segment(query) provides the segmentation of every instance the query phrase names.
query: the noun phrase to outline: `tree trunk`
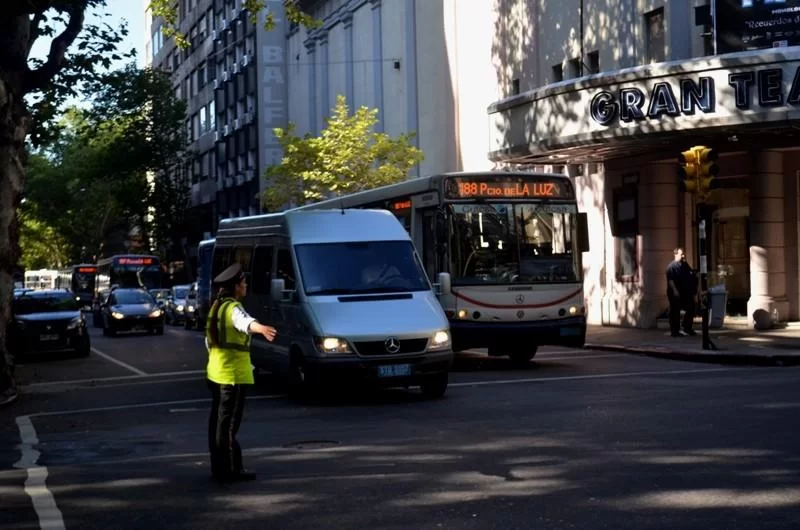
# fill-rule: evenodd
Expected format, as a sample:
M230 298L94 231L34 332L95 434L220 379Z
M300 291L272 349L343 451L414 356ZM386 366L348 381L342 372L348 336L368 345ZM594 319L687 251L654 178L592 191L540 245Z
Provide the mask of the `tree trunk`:
M17 210L20 201L25 179L25 150L24 141L28 132L30 121L22 96L22 84L18 75L0 70L0 393L14 384L13 371L13 362L8 351L6 337L11 315L11 305L13 294L13 270L20 256Z

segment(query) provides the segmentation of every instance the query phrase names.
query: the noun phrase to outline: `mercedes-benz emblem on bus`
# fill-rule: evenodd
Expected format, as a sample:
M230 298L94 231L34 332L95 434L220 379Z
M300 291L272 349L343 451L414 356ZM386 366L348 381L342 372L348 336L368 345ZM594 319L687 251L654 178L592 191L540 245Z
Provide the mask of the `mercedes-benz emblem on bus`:
M396 337L390 337L385 340L384 346L385 344L385 349L388 353L393 354L398 353L400 349L400 340Z
M523 304L525 300L525 298L522 294L516 296L515 300L517 304Z

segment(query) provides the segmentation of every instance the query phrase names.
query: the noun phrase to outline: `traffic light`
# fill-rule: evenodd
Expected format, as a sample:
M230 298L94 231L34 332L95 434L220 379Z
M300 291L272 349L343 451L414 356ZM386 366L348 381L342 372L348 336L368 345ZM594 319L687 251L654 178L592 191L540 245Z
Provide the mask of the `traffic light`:
M697 151L693 148L682 152L678 158L679 164L678 170L679 180L679 187L680 191L692 194L698 193L699 189L699 175L697 159Z
M715 178L719 171L719 166L715 163L718 159L718 155L716 151L710 148L703 146L699 146L695 148L697 157L698 171L698 177L699 195L706 197L711 190L720 188L720 182Z

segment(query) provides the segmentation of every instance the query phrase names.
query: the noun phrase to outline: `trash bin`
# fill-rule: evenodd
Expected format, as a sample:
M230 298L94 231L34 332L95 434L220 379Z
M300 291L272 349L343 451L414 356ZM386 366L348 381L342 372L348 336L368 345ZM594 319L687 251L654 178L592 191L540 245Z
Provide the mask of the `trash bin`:
M709 328L718 329L723 327L727 301L727 291L724 284L722 284L713 286L708 289L709 317Z

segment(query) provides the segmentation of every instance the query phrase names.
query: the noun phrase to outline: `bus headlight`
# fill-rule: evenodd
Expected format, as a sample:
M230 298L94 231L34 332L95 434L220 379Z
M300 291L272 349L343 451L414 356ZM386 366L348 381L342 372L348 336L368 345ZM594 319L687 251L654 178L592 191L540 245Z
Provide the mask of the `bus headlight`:
M316 337L316 345L319 351L330 354L346 354L353 353L347 341L336 337Z
M460 309L457 314L458 318L460 319L464 319L468 317L468 311L465 309Z
M445 349L450 347L450 336L448 330L443 330L441 331L437 331L432 338L431 343L428 349L431 350L438 350Z
M574 315L577 314L578 310L579 309L575 306L571 306L569 309L569 311L570 315Z

